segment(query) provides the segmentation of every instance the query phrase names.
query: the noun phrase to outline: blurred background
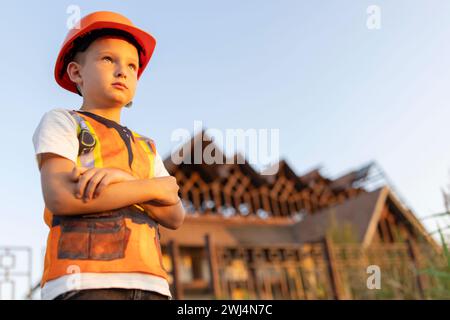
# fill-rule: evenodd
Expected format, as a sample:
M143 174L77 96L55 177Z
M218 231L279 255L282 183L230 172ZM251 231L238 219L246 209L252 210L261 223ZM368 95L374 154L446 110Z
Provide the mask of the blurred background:
M53 68L60 46L68 30L67 21L76 7L82 16L100 10L116 11L130 18L137 26L152 33L157 40L156 50L148 68L140 80L133 107L123 111L122 124L154 139L170 173L176 176L182 188L184 202L190 213L185 226L177 232L162 231L164 258L177 298L287 298L291 299L378 298L427 298L446 297L449 278L434 277L443 267L438 257L442 255L442 242L436 230L441 227L446 238L448 222L445 194L449 184L450 151L448 147L450 84L449 3L445 1L333 1L193 1L149 1L70 1L10 2L2 3L0 68L3 72L0 82L4 99L2 108L4 133L1 193L3 207L0 223L0 298L39 298L39 290L32 291L40 279L48 229L43 220L43 197L31 137L43 114L54 108L79 109L81 98L59 88L53 77ZM279 129L279 152L271 161L282 165L276 175L266 176L259 174L265 163L218 167L175 165L169 159L178 146L170 137L174 131L183 127L195 136L194 121L201 121L205 129ZM388 276L382 293L367 289L365 280L368 262L385 266ZM228 158L243 150L228 150L218 141L218 147ZM197 230L195 242L184 237L186 230ZM359 252L355 261L347 261L348 252ZM219 223L224 225L215 238L210 236ZM421 257L422 250L433 253L433 258ZM422 261L437 259L432 265L421 265ZM391 252L394 257L384 257L381 252ZM359 266L351 272L348 265Z

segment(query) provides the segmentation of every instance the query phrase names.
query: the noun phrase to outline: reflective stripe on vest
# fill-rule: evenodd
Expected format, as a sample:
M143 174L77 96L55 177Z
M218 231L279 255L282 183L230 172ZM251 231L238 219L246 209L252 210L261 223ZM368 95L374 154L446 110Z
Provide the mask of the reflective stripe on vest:
M77 158L77 166L81 166L89 168L97 167L101 168L103 166L101 154L101 145L99 140L90 124L81 117L77 112L73 111L69 111L72 116L74 117L78 124L77 129L77 136L79 137L81 130L86 130L92 135L95 140L95 147L93 152L83 153L85 154L79 154Z
M135 272L151 274L168 279L167 273L163 266L159 236L159 226L145 211L140 205L137 204L123 208L99 213L80 216L61 216L55 215L45 206L44 211L44 219L50 230L47 241L43 276L41 286L50 280L76 272L120 273ZM152 178L154 174L154 161L156 150L153 141L132 131L128 146L116 129L108 127L102 123L77 112L70 112L77 123L77 136L83 130L88 130L95 140L95 145L91 151L77 156L77 165L92 168L112 167L121 169L139 178ZM131 166L129 162L128 150L130 146L133 153Z

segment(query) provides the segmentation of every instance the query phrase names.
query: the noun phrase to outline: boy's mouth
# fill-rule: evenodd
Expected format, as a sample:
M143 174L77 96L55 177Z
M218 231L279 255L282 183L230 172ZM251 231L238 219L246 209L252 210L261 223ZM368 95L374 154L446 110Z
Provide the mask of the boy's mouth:
M111 84L113 85L113 86L119 89L125 90L123 89L128 89L128 88L124 83L120 82L115 82Z

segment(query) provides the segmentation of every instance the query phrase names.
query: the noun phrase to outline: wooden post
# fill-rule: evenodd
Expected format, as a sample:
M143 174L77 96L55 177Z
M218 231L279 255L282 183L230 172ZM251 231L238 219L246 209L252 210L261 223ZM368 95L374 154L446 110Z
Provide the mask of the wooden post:
M214 295L214 299L219 299L221 297L221 293L219 281L219 277L217 260L216 251L213 243L212 242L211 237L209 234L205 234L205 243L206 253L210 270L210 288Z
M337 267L337 263L331 238L327 235L324 240L325 255L328 261L328 266L330 277L332 281L332 285L335 298L339 300L347 299L344 291L342 286L341 279L338 273Z
M174 291L175 299L178 300L182 300L184 296L183 293L183 288L180 280L180 276L179 272L180 264L179 248L178 244L175 240L171 240L169 243L169 250L172 261L172 269L173 277Z
M407 240L407 242L411 258L414 264L416 271L416 272L420 270L421 266L420 265L420 253L415 244L409 237ZM426 283L425 279L422 274L417 274L415 278L416 278L416 282L419 289L420 299L425 299L425 295L424 291L426 286L425 281Z

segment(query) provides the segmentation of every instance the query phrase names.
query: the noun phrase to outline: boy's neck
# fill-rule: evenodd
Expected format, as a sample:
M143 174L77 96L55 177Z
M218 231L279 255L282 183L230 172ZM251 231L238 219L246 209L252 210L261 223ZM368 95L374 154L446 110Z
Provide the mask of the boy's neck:
M104 108L99 108L88 106L90 107L87 106L83 103L82 107L81 105L80 111L85 111L93 113L108 119L116 122L120 124L121 112L122 107Z

